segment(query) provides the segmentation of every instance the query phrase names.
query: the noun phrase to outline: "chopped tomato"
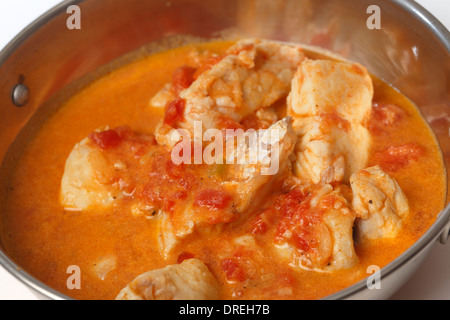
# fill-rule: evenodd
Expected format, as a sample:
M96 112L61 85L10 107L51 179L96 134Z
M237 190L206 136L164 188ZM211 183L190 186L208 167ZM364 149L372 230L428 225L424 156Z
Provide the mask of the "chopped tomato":
M124 127L120 127L115 129L114 129L119 135L121 139L122 143L120 149L122 156L126 157L131 156L138 159L147 154L152 146L156 145L156 141L153 135L139 135L132 132L130 128Z
M256 235L261 234L265 234L271 226L276 224L276 219L278 211L278 209L273 206L269 206L269 207L264 209L262 213L258 215L250 222L250 226L249 230L252 234Z
M342 205L341 204L341 203L335 195L328 195L324 197L321 202L321 206L324 208L337 208Z
M182 200L186 199L188 195L186 191L182 190L178 190L180 191L176 191L173 195L174 200L175 199L179 199Z
M296 188L291 191L280 198L276 205L282 214L290 219L296 214L305 209L309 207L309 202L305 201L309 197L301 188ZM302 207L299 206L302 205Z
M162 193L158 187L152 184L146 184L143 188L142 193L141 191L141 196L146 204L150 206L150 205L161 206L163 200L163 196Z
M222 210L226 208L229 204L232 198L227 192L219 190L210 189L206 189L201 191L195 196L194 203L197 206L201 207L205 207L212 210Z
M115 130L108 130L104 131L98 132L93 132L89 134L89 138L97 145L102 149L105 149L112 148L116 147L121 143L122 139L118 132Z
M114 129L123 140L132 138L136 135L135 134L129 126L125 125L123 126L121 126Z
M195 72L193 76L194 81L195 80L203 73L209 70L215 65L223 59L223 56L212 56L203 63Z
M267 121L262 120L255 115L254 113L247 116L239 123L246 129L244 130L253 129L257 130L262 129L267 129L270 125L271 124Z
M276 204L276 207L280 215L275 235L275 243L281 243L286 241L291 243L300 250L305 251L315 250L318 245L316 240L317 226L321 224L322 220L322 211L319 209L312 209L310 205L310 196L298 187L287 194L281 196Z
M188 170L186 166L182 164L178 165L174 164L170 157L170 153L156 155L153 160L147 180L140 194L144 202L148 205L162 206L166 211L172 211L175 205L184 201L187 197L189 192L193 186L197 184L197 180L193 173Z
M230 117L222 115L221 114L218 118L218 129L231 129L235 130L239 129L243 129L243 126L239 123L235 121Z
M187 88L191 85L194 80L194 75L196 71L196 69L185 65L176 69L172 76L172 81L171 90L178 96L181 91Z
M292 234L292 242L294 243L297 248L305 252L309 251L313 248L312 247L309 240L308 242L309 235L309 232L308 232L304 230L295 230L297 231Z
M246 280L246 277L244 271L241 267L236 259L223 259L221 263L222 270L223 270L225 274L228 281L233 281L242 282Z
M394 172L404 167L414 161L416 161L423 155L425 151L424 147L415 143L411 143L403 145L392 146L382 151L377 152L374 156L374 162L382 167L386 171Z
M369 122L369 128L373 134L378 134L384 132L388 128L396 124L405 116L405 112L399 107L393 104L373 103L372 113Z
M221 267L225 274L227 280L233 282L242 282L253 279L257 276L259 270L257 262L258 259L255 256L255 252L247 248L237 247L234 251L232 255L228 256L224 259L221 260Z
M252 225L251 232L256 235L259 234L263 234L267 232L267 227L268 229L267 223L261 219L259 219Z
M183 115L185 107L185 100L181 98L176 98L176 99L169 103L166 108L164 118L164 123L173 126L177 121L181 121L183 119Z
M185 173L185 165L182 163L178 165L176 164L171 160L167 159L165 162L165 166L164 167L165 171L164 173L167 177L171 179L176 180L183 178L183 177Z

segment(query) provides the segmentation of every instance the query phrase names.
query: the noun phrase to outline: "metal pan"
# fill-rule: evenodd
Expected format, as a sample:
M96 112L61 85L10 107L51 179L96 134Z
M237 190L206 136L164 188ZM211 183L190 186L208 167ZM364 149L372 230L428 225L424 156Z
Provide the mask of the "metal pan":
M371 0L237 0L151 0L87 0L83 1L64 1L32 23L4 48L0 53L0 160L5 154L19 132L43 103L64 87L113 60L146 44L178 34L212 38L224 30L232 29L244 35L320 46L366 66L371 73L390 83L414 102L435 131L438 140L442 143L449 139L449 132L443 132L431 122L436 116L450 115L450 33L434 17L414 1L404 0L378 0L381 22L380 29L368 28ZM368 290L365 280L326 298L332 299L376 299L387 298L403 285L424 259L437 240L445 243L449 234L450 207L447 206L430 229L407 251L381 270L382 290ZM0 249L0 264L42 298L61 299L69 298L43 284L21 269ZM81 29L69 29L66 23L71 14L66 12L70 5L77 5L81 11ZM448 155L450 150L443 148L443 153Z

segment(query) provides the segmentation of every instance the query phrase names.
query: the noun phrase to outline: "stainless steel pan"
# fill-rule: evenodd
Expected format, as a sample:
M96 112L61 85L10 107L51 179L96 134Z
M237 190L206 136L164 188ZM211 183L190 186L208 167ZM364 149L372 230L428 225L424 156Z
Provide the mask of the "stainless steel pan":
M214 0L150 0L87 0L83 1L64 1L31 24L0 52L0 159L2 159L20 130L47 99L67 85L115 59L148 43L178 34L185 34L209 38L215 37L220 32L231 28L246 35L322 46L348 59L362 63L375 75L392 84L417 104L424 116L429 120L442 114L450 115L450 36L448 31L432 16L417 3L406 0L380 0L375 2L381 11L381 29L371 29L367 27L368 8L374 2L366 0ZM436 241L446 242L449 232L450 207L446 207L433 226L408 250L381 271L382 290L368 290L365 280L328 297L332 299L376 299L389 297L408 279L420 264ZM42 298L63 299L68 298L46 286L21 269L0 249L0 264ZM73 4L78 5L81 10L81 29L67 29L66 22L70 15L66 9ZM449 138L449 132L436 131L438 140L442 142ZM450 150L443 149L444 154L449 154Z

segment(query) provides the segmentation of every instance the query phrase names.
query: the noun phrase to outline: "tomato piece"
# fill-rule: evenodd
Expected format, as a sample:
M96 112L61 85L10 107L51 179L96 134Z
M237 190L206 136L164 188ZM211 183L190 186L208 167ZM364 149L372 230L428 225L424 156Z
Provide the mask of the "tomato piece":
M316 230L322 222L322 211L317 208L312 210L310 203L310 195L306 193L301 189L297 188L282 196L279 200L277 206L281 216L275 234L275 243L282 243L286 241L290 242L299 249L306 252L316 248L317 244L315 241Z
M164 123L168 125L172 126L178 121L182 121L183 119L183 115L186 101L184 99L180 98L176 98L176 99L169 103L166 108L164 118Z
M123 140L127 139L131 139L136 136L135 135L135 134L129 126L125 125L126 126L121 126L114 129Z
M163 198L160 187L150 184L146 184L143 188L142 193L141 191L141 196L145 203L145 204L150 206L153 205L157 206L161 206L162 202L163 202Z
M182 200L186 199L188 195L186 191L182 190L180 190L176 191L173 195L174 200L175 199Z
M223 56L214 56L209 58L194 72L193 79L195 80L203 73L209 70L215 65L223 59Z
M299 249L305 252L307 252L311 250L312 248L309 241L308 240L308 233L303 230L295 230L297 231L292 234L292 240L295 246Z
M115 130L108 130L104 131L98 132L93 132L88 135L88 136L91 140L93 142L97 145L102 149L105 149L112 148L116 147L121 143L122 139L118 132Z
M393 104L373 103L372 111L368 126L371 132L375 134L383 133L386 129L396 124L405 116L405 112L398 106Z
M231 130L243 129L243 126L239 123L235 121L230 117L222 115L221 114L218 118L218 129L233 129Z
M194 80L194 75L196 71L196 68L184 65L175 70L175 71L172 76L172 81L171 90L178 96L181 91L187 88L191 85Z
M262 220L263 219L259 219L252 225L251 232L251 233L255 235L260 234L264 234L266 233L268 228L267 223Z
M255 235L259 235L264 234L268 231L270 227L276 225L277 221L277 217L279 212L279 208L275 208L275 206L271 205L263 210L263 212L255 217L254 219L250 221L249 232Z
M386 171L394 172L399 170L411 163L418 160L425 152L425 148L422 146L415 143L409 143L404 145L392 146L382 151L377 152L374 156L374 162L382 167Z
M227 192L219 190L210 189L206 189L199 192L195 197L194 201L194 205L207 208L211 210L222 210L226 208L229 204L232 198Z
M226 277L228 281L233 281L242 282L246 280L246 278L245 274L243 270L235 259L223 259L221 262L221 267L224 272Z
M255 115L254 113L247 116L243 119L242 119L240 123L244 128L245 130L252 129L258 130L261 129L267 129L272 124L268 121L264 120L262 120Z

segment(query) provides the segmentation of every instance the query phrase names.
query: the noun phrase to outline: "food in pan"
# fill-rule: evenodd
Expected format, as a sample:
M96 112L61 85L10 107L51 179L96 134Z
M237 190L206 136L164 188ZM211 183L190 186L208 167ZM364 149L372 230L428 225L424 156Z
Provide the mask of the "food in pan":
M441 153L434 135L413 104L389 85L370 75L364 66L320 55L299 45L266 40L244 39L236 42L222 41L188 45L140 58L106 74L73 95L46 121L23 149L18 161L11 162L9 170L13 171L4 205L2 239L8 253L26 270L47 284L72 297L90 299L316 299L338 291L368 276L368 266L383 267L414 243L431 225L444 205L446 176ZM66 286L69 265L78 265L81 271L81 289L71 290Z

